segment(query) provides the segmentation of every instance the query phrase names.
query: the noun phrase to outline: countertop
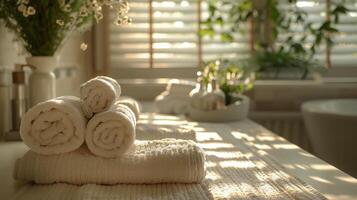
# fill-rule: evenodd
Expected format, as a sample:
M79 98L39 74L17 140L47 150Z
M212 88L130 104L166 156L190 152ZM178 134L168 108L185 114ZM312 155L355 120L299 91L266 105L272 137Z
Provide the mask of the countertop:
M357 180L331 165L314 156L273 133L256 123L248 119L242 121L226 123L213 123L185 122L189 126L195 127L196 132L198 132L197 137L212 137L216 139L223 137L227 137L234 138L233 145L239 146L242 142L264 151L290 174L308 184L329 199L350 199L348 200L357 199ZM0 199L8 199L18 191L23 186L11 178L15 160L23 155L29 149L21 142L0 142L0 175L1 179L0 186ZM177 118L161 116L157 118L147 117L153 114L144 114L141 123L166 124L170 124L181 123ZM152 111L150 104L143 103L145 111Z

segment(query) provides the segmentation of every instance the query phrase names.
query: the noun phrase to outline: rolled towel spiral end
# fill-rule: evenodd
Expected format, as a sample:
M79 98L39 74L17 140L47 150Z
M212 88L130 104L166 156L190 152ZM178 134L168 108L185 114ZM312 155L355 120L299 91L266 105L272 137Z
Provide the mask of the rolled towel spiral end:
M23 117L20 127L20 135L25 144L31 148L35 152L48 155L64 153L72 151L80 147L83 143L86 124L87 121L80 107L80 102L79 98L75 97L63 96L65 97L60 97L40 103L30 109Z
M117 81L109 77L101 76L92 79L84 83L80 87L80 97L82 101L82 108L87 118L92 117L96 113L102 112L108 110L118 99L121 94L121 88Z
M107 158L112 158L117 157L128 151L132 146L135 140L135 125L136 127L135 117L131 110L125 105L116 105L118 106L113 106L110 110L94 115L87 125L85 141L90 151L95 155Z

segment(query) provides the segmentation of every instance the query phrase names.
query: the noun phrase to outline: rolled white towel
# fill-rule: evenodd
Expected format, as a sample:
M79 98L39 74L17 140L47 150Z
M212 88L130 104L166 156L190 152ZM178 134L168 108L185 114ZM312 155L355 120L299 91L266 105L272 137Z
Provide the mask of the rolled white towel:
M141 106L135 99L128 97L120 97L118 101L114 104L122 104L127 106L132 110L135 115L136 119L136 121L138 121L140 116L141 110Z
M40 103L30 109L24 116L21 122L20 131L21 137L26 145L30 147L35 152L42 154L56 154L69 152L78 148L83 144L86 125L87 121L81 109L80 100L78 97L64 96Z
M95 114L89 121L87 125L86 132L85 140L88 147L91 152L96 155L108 158L116 157L128 151L134 142L135 138L135 131L136 121L135 116L131 109L125 105L121 104L114 104L109 110L99 113Z
M82 108L87 118L91 117L95 114L109 109L118 99L121 93L121 88L117 81L109 77L103 76L98 76L84 83L80 87L80 97L82 101Z
M141 140L158 140L166 138L172 138L176 139L189 140L196 141L196 133L193 129L187 128L183 126L177 125L167 125L145 124L141 124L141 123L137 125L136 130L136 139Z
M29 150L22 158L17 160L14 171L14 178L18 180L31 181L41 184L46 184L60 182L75 184L92 184L144 183L148 184L161 183L197 183L203 180L205 173L205 158L203 150L192 141L167 139L166 140L146 141L137 141L135 151L125 154L120 157L112 159L108 159L92 155L84 145L78 151L52 156L46 156L37 154Z

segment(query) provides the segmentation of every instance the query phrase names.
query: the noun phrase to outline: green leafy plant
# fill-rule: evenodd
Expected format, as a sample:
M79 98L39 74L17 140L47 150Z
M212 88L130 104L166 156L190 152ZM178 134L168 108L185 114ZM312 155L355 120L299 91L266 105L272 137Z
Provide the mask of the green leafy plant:
M7 28L15 33L16 39L20 41L27 52L33 56L50 56L54 55L65 39L71 32L84 30L86 26L90 24L91 21L96 20L97 22L103 18L102 9L105 6L109 6L117 11L117 16L116 23L119 24L128 23L129 19L126 15L128 11L128 2L125 0L69 0L0 0L0 18L4 23Z
M203 73L203 78L207 84L213 79L217 80L221 90L223 91L226 97L226 105L231 104L233 97L244 92L249 90L253 88L253 83L255 79L254 67L246 61L233 62L228 60L216 60L212 61L206 63L202 69Z
M258 52L254 57L253 62L259 67L258 72L264 72L262 73L258 73L258 76L262 74L271 74L273 79L277 79L281 73L289 71L291 72L295 72L296 74L300 74L300 79L306 79L309 73L314 72L323 73L325 69L318 61L311 59L307 59L304 55L287 52L282 50L276 51L266 51ZM256 78L261 78L260 76Z
M339 31L336 27L340 20L340 16L345 14L349 11L344 5L345 1L331 2L331 10L327 11L330 19L326 19L319 24L309 21L307 13L297 6L298 0L288 0L287 5L284 9L280 7L278 0L244 0L240 1L220 0L208 0L209 16L206 20L202 22L203 28L200 32L201 36L207 36L212 37L219 33L222 41L230 42L234 40L234 34L238 32L246 33L242 27L247 25L247 22L251 22L254 34L254 48L256 53L253 56L257 63L264 64L261 62L264 58L271 65L263 64L260 71L262 71L276 67L276 71L280 71L282 64L288 68L300 68L303 72L302 77L306 77L306 72L313 71L306 68L306 64L314 68L317 63L313 58L317 48L322 44L326 44L329 48L334 44L331 35L335 34ZM290 61L285 64L280 62L288 57L298 62L293 65ZM293 25L301 28L298 34L292 32ZM222 29L225 25L229 29Z

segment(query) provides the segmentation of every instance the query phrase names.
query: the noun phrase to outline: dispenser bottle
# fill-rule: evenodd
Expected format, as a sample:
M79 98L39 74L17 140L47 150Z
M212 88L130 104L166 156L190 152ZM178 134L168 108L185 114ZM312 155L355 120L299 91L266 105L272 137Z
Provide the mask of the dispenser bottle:
M12 122L12 129L5 135L5 139L8 140L20 140L20 134L19 134L21 119L24 115L27 110L26 86L25 83L25 73L23 70L24 65L16 64L15 67L15 71L12 72L13 87L12 94L11 106Z
M214 110L221 109L225 107L225 95L221 89L220 89L219 85L216 80L217 79L212 79L210 82L208 92L201 98L203 98L203 102L204 110L209 111Z
M196 87L191 91L189 95L190 95L191 99L191 106L194 108L198 109L202 109L203 104L202 103L202 98L206 91L206 85L202 76L202 74L199 70L199 72L197 72L197 80Z
M12 129L16 131L19 130L22 116L24 115L27 109L27 104L25 88L25 74L22 68L24 66L22 65L17 65L19 64L15 65L15 70L12 74L13 78L13 88L12 109Z

